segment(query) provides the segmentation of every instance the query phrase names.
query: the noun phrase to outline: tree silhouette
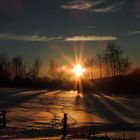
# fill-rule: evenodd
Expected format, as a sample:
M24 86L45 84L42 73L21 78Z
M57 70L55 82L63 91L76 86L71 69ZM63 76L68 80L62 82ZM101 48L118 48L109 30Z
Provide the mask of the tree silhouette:
M48 73L51 78L51 79L56 80L61 80L63 76L63 74L64 74L62 69L60 65L56 63L53 59L50 59L49 64L49 68Z
M103 60L103 56L101 54L97 54L95 58L95 64L99 66L100 76L101 79L103 75L103 73L102 75L103 67L103 62L104 64Z
M0 79L5 80L10 79L10 64L8 56L6 53L2 53L1 55L0 53Z
M88 58L85 63L85 67L86 66L88 70L87 74L89 78L89 79L93 79L94 77L93 73L94 63L94 58L92 57L90 58Z
M106 67L105 67L107 72L109 72L109 75L114 77L120 75L124 75L129 69L130 64L129 59L123 56L123 52L124 52L122 48L115 43L114 42L110 42L107 47L104 53L104 63Z
M30 74L33 79L38 79L39 77L39 75L42 63L39 57L35 57L33 63L32 68L31 66Z
M23 64L23 60L22 56L18 55L14 57L11 62L12 71L12 75L13 79L17 79L15 80L19 79L22 79L24 77L25 73L25 66Z

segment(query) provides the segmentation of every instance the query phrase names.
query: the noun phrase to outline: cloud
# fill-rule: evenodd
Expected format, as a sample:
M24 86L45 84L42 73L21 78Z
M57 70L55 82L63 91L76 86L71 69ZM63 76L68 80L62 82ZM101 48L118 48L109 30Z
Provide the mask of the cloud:
M69 42L72 41L70 42L81 41L106 41L117 40L117 37L113 36L97 36L93 35L95 36L76 36L64 38L66 39L64 40Z
M45 42L54 40L58 40L62 39L60 35L60 37L50 37L42 36L37 34L31 35L16 35L12 34L8 33L10 34L0 34L0 39L3 40L9 40L24 41L28 41L35 42L33 41Z
M61 5L61 8L66 9L73 10L71 9L79 10L88 11L96 13L109 13L120 10L121 9L123 9L124 3L128 0L93 0L95 1L89 0L72 0L71 2L67 2L66 4Z
M138 31L133 31L128 34L129 35L133 35L140 34L140 30L136 30Z
M63 5L61 5L61 8L68 9L84 10L89 10L93 8L91 7L94 7L104 2L104 0L97 0L93 2L94 1L80 0L74 0L72 1L67 3Z
M121 1L121 3L113 4L109 6L105 7L99 8L96 9L96 8L92 10L93 12L100 13L109 13L120 10L121 8L122 10L122 5L121 7L122 3Z
M84 36L80 36L64 37L60 36L56 37L52 37L42 36L37 34L31 35L22 35L6 34L0 34L0 40L10 40L21 41L36 42L45 42L57 40L66 42L81 41L102 41L113 40L117 40L117 37L113 36L95 36L97 35L86 36L82 35Z

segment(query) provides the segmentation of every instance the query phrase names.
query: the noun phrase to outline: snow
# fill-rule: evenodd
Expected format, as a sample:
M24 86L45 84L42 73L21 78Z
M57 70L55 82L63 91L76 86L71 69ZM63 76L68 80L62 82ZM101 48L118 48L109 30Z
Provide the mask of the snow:
M77 124L94 122L97 123L114 123L118 122L131 123L140 123L140 102L138 96L118 95L92 92L90 93L81 93L79 94L75 91L69 91L55 90L57 91L42 90L28 89L6 88L4 89L0 89L0 111L5 110L9 113L7 114L8 122L8 126L18 126L20 123L20 126L27 126L34 125L35 122L49 122L54 116L58 116L61 120L63 117L63 113L67 113L72 122Z
M102 92L98 92L92 91L78 94L77 92L72 90L68 91L60 90L50 91L46 89L32 89L4 88L0 88L0 111L4 110L8 112L7 117L8 122L7 123L8 127L31 128L35 128L46 127L50 126L54 117L58 124L62 123L63 114L66 113L68 114L68 123L69 127L79 126L84 125L86 126L90 124L101 124L126 123L140 126L140 102L139 97L134 95L114 94L109 94Z

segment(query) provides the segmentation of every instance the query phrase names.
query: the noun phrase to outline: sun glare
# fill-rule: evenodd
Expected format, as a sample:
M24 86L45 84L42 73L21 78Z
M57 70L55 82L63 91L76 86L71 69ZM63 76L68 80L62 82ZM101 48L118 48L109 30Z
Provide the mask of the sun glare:
M78 77L82 76L85 70L86 69L82 68L83 67L79 64L75 65L73 69L72 68L72 72L76 75L74 76Z

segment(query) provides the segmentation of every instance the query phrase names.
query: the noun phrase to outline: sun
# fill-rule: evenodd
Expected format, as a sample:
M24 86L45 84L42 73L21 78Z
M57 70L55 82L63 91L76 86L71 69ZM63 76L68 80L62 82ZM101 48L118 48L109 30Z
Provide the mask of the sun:
M74 76L78 77L82 76L85 70L86 69L82 68L83 67L79 64L75 65L73 69L72 68L72 72L76 75Z

